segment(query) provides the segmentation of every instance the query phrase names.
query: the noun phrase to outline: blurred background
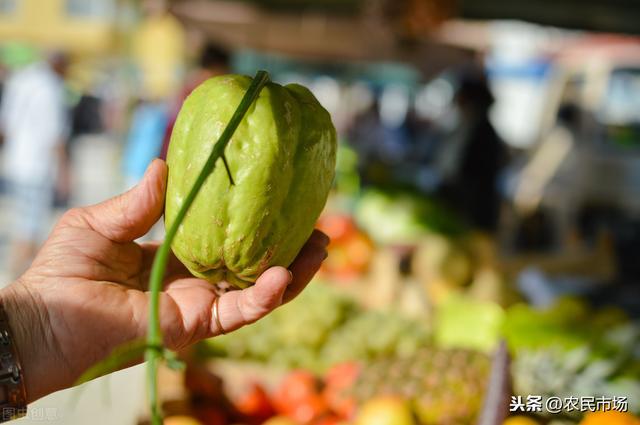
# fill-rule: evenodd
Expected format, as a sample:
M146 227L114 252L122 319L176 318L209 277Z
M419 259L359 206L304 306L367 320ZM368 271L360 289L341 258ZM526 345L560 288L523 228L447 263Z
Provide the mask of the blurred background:
M629 412L640 413L640 123L640 6L634 0L531 0L527 2L491 0L0 0L0 278L7 284L25 269L59 215L69 207L99 202L136 184L153 157L164 157L177 111L190 91L209 77L231 72L251 75L266 68L275 82L306 84L331 114L340 138L335 186L318 226L332 237L329 256L318 278L301 297L265 320L231 335L205 342L184 357L189 358L187 372L163 372L165 411L189 424L261 423L269 419L273 425L356 423L368 425L387 415L394 424L546 424L636 424L632 414L528 411L513 412L507 420L510 396L573 397L626 397ZM145 390L139 366L73 391L61 392L37 402L25 423L145 423ZM161 224L150 237L162 238Z

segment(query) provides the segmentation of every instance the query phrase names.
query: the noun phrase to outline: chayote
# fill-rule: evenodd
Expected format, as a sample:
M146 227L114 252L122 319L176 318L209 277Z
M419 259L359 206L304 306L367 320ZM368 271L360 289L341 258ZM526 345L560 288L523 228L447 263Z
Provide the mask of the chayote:
M203 278L214 284L223 281L240 288L248 287L271 265L289 266L313 230L314 225L326 202L334 175L336 151L336 133L329 114L306 87L295 84L284 86L269 82L262 90L258 98L248 111L225 150L225 154L234 182L233 186L220 159L195 199L179 229L172 245L173 252L195 276ZM208 80L195 89L182 106L173 130L167 160L169 171L165 210L165 224L170 225L208 156L250 84L250 76L226 75Z

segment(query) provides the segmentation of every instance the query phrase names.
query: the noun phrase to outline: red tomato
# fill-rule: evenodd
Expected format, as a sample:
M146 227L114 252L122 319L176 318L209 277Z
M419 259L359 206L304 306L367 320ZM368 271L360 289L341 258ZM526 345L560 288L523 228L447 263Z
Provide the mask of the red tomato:
M280 384L273 398L274 404L277 412L288 416L301 423L306 423L312 420L326 410L326 405L319 392L319 383L316 377L310 372L303 370L298 370L288 374Z
M322 231L330 237L332 242L339 242L347 238L353 233L357 231L356 225L351 217L345 214L326 214L321 216L317 223L317 228Z
M318 394L313 394L299 401L294 405L292 405L287 415L300 424L308 424L324 415L328 409L325 400Z
M373 256L374 250L374 244L367 235L359 230L354 221L350 216L342 214L328 214L322 216L318 222L317 227L328 235L331 239L328 249L328 257L322 264L321 271L333 278L348 281L356 278L367 270Z
M323 391L323 395L330 409L335 413L344 419L351 419L355 413L357 407L357 403L354 397L348 394L348 390L353 386L360 372L360 366L355 362L345 362L333 366L327 373L325 379L326 384Z
M263 387L257 383L253 383L247 391L235 400L234 405L237 411L243 416L247 423L254 424L261 424L275 414L275 410L267 393Z
M274 402L278 411L284 410L281 407L287 407L310 396L318 393L318 386L319 384L316 378L311 372L303 370L298 370L290 373L285 377L278 387L274 396Z

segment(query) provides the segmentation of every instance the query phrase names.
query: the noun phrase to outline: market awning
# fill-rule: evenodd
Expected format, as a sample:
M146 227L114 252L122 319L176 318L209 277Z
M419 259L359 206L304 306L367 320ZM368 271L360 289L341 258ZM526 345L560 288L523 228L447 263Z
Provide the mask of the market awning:
M450 66L468 62L473 53L469 50L444 44L434 40L426 39L411 43L402 43L387 22L369 14L330 14L314 10L297 11L261 8L247 3L216 1L194 0L180 2L173 6L173 12L187 25L200 30L213 40L232 49L247 48L312 61L337 62L355 62L390 61L407 63L415 66L423 75L430 76Z
M507 0L458 0L458 14L461 18L491 20L502 19L512 19L564 28L606 32L640 33L640 3L636 0L536 0L519 1Z

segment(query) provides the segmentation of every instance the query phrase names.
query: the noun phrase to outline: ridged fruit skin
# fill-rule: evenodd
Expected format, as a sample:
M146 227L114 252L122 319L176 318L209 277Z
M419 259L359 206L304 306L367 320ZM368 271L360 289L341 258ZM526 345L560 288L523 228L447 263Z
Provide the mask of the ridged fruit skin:
M225 153L235 185L231 184L222 161L218 160L214 171L204 184L179 229L172 245L173 252L194 275L214 283L225 281L239 288L250 286L271 265L289 266L313 230L314 225L326 202L335 173L336 133L328 113L305 87L295 84L284 86L268 82L248 111L226 148ZM218 139L251 82L250 76L226 75L208 80L195 89L182 106L172 134L167 160L169 170L165 209L165 223L170 225Z

